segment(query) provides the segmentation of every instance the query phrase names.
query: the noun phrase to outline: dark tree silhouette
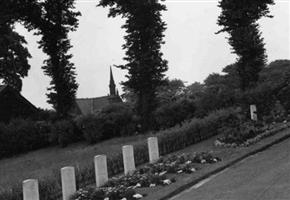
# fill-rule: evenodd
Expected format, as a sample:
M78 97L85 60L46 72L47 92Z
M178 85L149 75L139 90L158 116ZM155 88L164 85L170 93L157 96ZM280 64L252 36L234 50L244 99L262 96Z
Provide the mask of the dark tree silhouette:
M52 104L58 113L58 117L62 118L67 117L74 102L76 93L78 86L75 79L75 71L74 64L70 62L72 55L68 53L69 49L72 47L68 38L68 33L71 31L75 31L78 26L78 17L80 13L75 11L74 0L46 0L39 3L42 11L40 18L35 19L30 27L32 29L37 29L36 35L42 35L39 45L49 57L44 63L43 69L46 75L50 76L52 80L50 81L51 87L47 89L51 92L47 93L48 99L48 103Z
M271 0L226 0L222 0L219 2L219 6L222 10L221 14L218 19L218 24L224 28L217 33L224 32L229 33L230 37L228 38L229 42L233 49L233 53L237 54L238 58L236 63L238 67L237 68L240 79L240 84L242 91L247 89L255 86L257 82L259 77L259 73L263 68L266 64L267 58L264 46L264 42L259 29L259 25L257 22L260 18L265 17L270 17L269 5L273 5L275 1Z
M1 1L0 4L0 78L4 84L9 85L19 91L21 91L22 87L22 78L26 77L30 68L28 60L31 56L28 51L28 50L25 46L26 42L25 38L14 31L14 26L15 22L19 20L22 17L19 12L19 3L15 1Z
M115 17L119 15L126 19L125 24L121 27L125 29L127 34L124 38L126 42L123 47L126 51L126 55L124 59L127 63L124 65L119 66L121 69L128 70L127 81L122 84L130 89L137 95L136 109L142 120L141 122L143 131L151 129L153 123L152 118L153 120L152 114L156 106L156 90L162 83L164 79L164 73L168 70L167 61L163 59L163 55L160 50L163 43L164 32L166 28L166 24L161 20L161 12L166 10L165 5L153 0L106 0L101 0L99 6L110 7L109 17Z
M0 2L0 77L4 83L8 84L20 91L22 84L21 78L26 77L30 66L27 59L31 57L25 45L26 43L25 38L14 31L14 26L15 22L21 22L29 31L36 30L36 35L41 35L42 37L38 44L49 57L45 62L43 67L45 74L52 78L51 85L49 89L50 93L47 95L49 99L48 102L52 104L60 117L67 117L70 110L74 102L76 90L78 86L75 80L74 64L69 61L73 55L67 53L71 47L67 34L71 31L75 31L78 26L78 20L79 12L74 11L74 0L46 0L42 1L36 0L26 0L24 1L12 0Z

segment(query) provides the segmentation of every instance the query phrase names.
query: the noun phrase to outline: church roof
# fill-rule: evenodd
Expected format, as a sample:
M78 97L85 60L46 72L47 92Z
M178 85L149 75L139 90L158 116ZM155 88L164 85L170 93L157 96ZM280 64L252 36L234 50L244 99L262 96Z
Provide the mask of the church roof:
M93 98L80 98L76 99L75 104L75 105L72 110L72 114L77 114L77 115L81 114L84 115L96 113L103 109L105 107L113 103L117 103L122 102L122 100L119 95L117 90L116 89L115 83L113 75L112 69L110 66L110 79L109 83L110 95L106 96L97 97Z
M103 97L89 98L84 98L76 99L76 102L79 114L81 114L85 115L94 113L98 112L104 108L105 107L113 103L123 102L119 96L101 96Z

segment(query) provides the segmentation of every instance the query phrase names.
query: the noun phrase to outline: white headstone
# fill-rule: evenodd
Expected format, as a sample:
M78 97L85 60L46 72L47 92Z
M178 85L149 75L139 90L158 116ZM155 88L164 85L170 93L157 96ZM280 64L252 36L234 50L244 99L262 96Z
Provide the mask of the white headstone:
M256 105L250 105L250 108L251 120L256 121L258 120L257 115L257 109Z
M29 179L24 181L23 182L23 200L39 200L39 193L38 180L33 179Z
M61 169L61 176L62 190L63 200L69 200L72 195L76 192L76 184L75 175L75 171L74 167L65 167Z
M95 167L96 185L98 187L100 187L106 184L108 180L107 163L107 159L105 155L97 155L99 156L95 156L94 161Z
M135 168L134 153L133 146L131 145L127 145L122 147L123 158L124 170L125 175L130 174L132 174L135 170Z
M148 139L148 143L149 159L150 163L154 163L154 162L158 161L159 157L158 139L157 137L151 137L149 138Z

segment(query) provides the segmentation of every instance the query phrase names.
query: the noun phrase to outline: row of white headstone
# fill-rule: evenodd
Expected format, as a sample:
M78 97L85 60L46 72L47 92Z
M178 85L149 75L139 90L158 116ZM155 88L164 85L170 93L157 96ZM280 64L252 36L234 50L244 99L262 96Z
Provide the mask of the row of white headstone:
M76 192L76 186L75 171L74 167L65 167L61 169L61 176L62 192L63 200L69 200L72 195ZM106 184L108 180L107 159L105 155L99 155L94 158L96 185L95 186L100 187ZM23 200L39 200L39 191L38 180L34 179L30 179L23 181ZM132 145L127 145L122 147L123 160L124 168L124 172L127 176L127 174L131 174L135 171L134 150ZM156 162L159 158L159 154L158 141L157 137L151 137L147 139L148 144L149 158L150 163Z

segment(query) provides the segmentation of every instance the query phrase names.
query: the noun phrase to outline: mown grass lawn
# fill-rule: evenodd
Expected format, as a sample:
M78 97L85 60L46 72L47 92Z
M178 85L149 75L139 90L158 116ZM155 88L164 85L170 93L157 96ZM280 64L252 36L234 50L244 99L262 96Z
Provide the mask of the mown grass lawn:
M0 160L0 190L7 189L12 186L16 184L22 184L23 180L31 178L39 179L39 178L53 175L53 173L59 173L60 168L65 166L69 166L84 167L92 163L95 155L104 154L108 156L121 151L121 146L128 144L133 144L145 143L147 138L151 135L137 135L139 136L124 137L111 139L94 145L90 145L83 143L73 144L65 148L55 147L46 148L9 158Z

